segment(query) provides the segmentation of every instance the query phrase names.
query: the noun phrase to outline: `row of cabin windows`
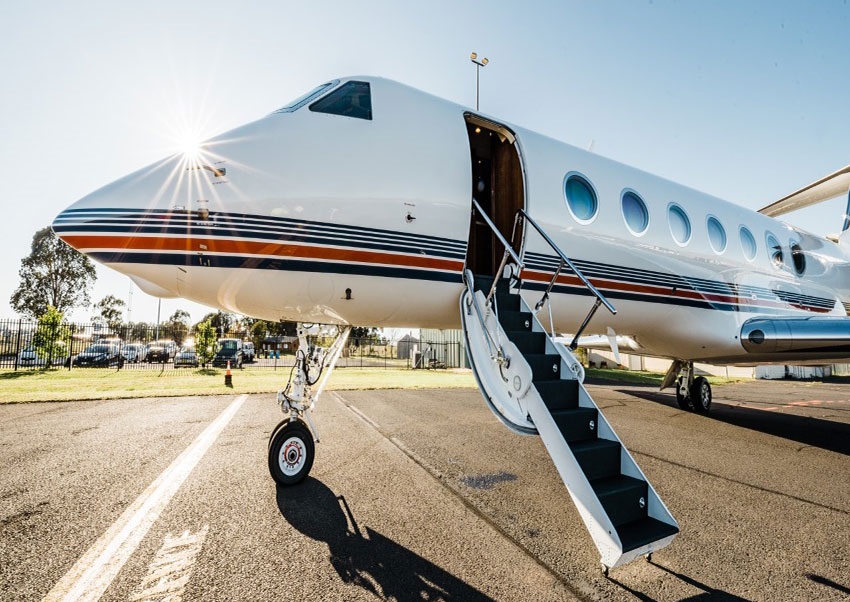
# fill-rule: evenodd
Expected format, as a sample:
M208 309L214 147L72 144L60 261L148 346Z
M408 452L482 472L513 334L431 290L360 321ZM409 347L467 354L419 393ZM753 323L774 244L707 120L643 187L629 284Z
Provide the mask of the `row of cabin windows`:
M569 172L564 179L564 192L567 205L573 217L581 224L588 224L595 218L598 211L598 199L594 188L587 178L576 172ZM650 218L646 203L636 191L625 188L621 194L621 209L623 218L628 229L635 236L642 236L648 229ZM669 203L667 211L667 218L670 234L676 244L684 247L690 242L692 235L691 221L684 209L676 203ZM705 221L710 246L718 256L726 251L728 244L726 231L720 219L710 214ZM770 260L775 267L779 268L784 265L784 257L782 245L773 233L765 232L765 240ZM744 257L749 261L754 261L757 254L756 240L750 230L742 225L739 229L739 236ZM790 244L792 264L797 274L803 275L806 265L805 256L798 242L792 240Z

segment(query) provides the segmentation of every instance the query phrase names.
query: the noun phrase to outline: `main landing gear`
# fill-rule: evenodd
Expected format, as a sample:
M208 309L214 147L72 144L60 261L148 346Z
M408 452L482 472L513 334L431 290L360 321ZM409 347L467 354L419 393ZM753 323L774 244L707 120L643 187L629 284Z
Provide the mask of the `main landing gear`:
M268 447L268 463L271 476L279 486L295 485L305 479L309 473L315 457L315 443L320 441L310 415L332 371L350 333L350 326L341 330L326 354L319 346L310 349L307 338L307 328L299 324L298 330L299 348L296 354L296 362L286 388L278 393L278 401L282 412L288 416L276 426L270 437ZM311 388L322 376L324 371L324 377L314 394Z
M676 398L679 407L685 410L706 414L710 411L712 400L712 393L710 384L706 378L702 376L694 377L693 361L675 360L669 369L661 388L666 388L675 378Z

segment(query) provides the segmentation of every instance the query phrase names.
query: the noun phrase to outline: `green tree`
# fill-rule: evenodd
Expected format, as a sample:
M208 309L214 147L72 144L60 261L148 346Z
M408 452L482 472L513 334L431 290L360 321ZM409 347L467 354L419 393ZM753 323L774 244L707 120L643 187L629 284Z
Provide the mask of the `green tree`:
M272 324L268 324L269 333L275 336L291 336L293 337L297 335L297 322L280 321Z
M102 319L108 326L112 333L118 334L121 328L123 320L123 311L126 304L123 300L118 298L113 295L107 295L102 300L95 304L93 308L96 312L92 319Z
M170 333L171 338L179 345L183 344L189 332L190 314L185 310L181 309L177 309L163 326L166 331Z
M268 326L266 322L262 320L255 320L251 327L251 338L255 347L256 352L259 353L262 349L263 342L268 333Z
M349 346L357 347L362 344L367 344L378 341L379 329L375 327L353 327L349 336Z
M124 331L124 338L128 341L140 341L145 342L151 339L155 330L155 324L144 322L135 322L133 323L128 323Z
M89 303L89 291L96 278L95 267L91 260L60 240L49 226L36 232L33 238L30 254L22 260L19 273L21 281L10 300L11 306L18 312L34 318L45 314L50 305L61 313Z
M195 351L199 361L204 368L215 357L217 342L217 335L216 330L209 321L204 321L196 325L195 330Z
M233 314L226 312L218 311L209 313L202 318L202 322L209 322L214 329L219 337L224 337L229 334L235 321Z
M39 358L46 360L45 364L46 368L54 363L54 359L64 358L68 352L68 343L71 338L71 329L65 321L62 313L49 305L47 311L39 317L36 331L32 339L32 345Z

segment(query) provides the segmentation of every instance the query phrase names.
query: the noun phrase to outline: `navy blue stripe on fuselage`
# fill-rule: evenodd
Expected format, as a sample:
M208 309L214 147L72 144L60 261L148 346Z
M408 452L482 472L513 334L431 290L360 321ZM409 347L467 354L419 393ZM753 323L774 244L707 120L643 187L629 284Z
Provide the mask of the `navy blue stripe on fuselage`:
M791 304L807 306L828 311L834 307L836 301L832 298L814 296L789 291L775 290L749 285L742 285L693 277L612 265L574 259L573 263L588 279L603 279L640 285L670 288L672 291L687 290L706 295L719 295L740 298L747 298L754 301L781 301ZM526 265L527 269L553 272L557 267L560 260L556 257L534 253L526 253ZM563 274L572 274L571 270L567 267L563 270Z
M188 254L184 253L122 252L92 252L90 256L102 263L129 263L194 267L205 267L328 273L426 280L439 282L462 283L461 272L455 272L358 263L275 258Z
M677 306L728 312L747 312L763 314L788 314L787 310L758 306L743 305L677 297L619 291L604 288L604 295L609 299L614 299L659 304L666 306ZM551 291L560 294L587 297L593 297L593 293L583 286L555 285ZM526 290L545 291L549 283L542 283L523 281L522 288Z
M466 252L466 242L447 238L364 227L266 216L214 213L202 221L185 213L79 209L64 212L53 222L56 233L85 232L136 235L159 235L256 239L340 246L350 246L405 253L417 253L462 259Z

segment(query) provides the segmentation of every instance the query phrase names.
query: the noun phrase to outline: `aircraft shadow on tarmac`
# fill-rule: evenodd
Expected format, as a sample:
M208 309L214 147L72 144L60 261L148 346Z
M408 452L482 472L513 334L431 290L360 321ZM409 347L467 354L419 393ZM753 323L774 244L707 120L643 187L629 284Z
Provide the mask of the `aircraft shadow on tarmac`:
M655 562L649 562L654 566L666 572L672 576L698 589L703 590L701 593L682 599L681 602L695 602L699 601L726 602L747 602L747 599L724 591L715 589L690 577L674 571ZM655 599L629 587L613 578L609 578L609 580L643 602L655 602Z
M838 422L809 417L713 402L708 418L798 442L805 445L843 454L850 455L850 425ZM673 395L636 389L623 389L618 392L649 401L678 408Z
M277 487L277 503L283 518L298 531L310 538L327 543L333 567L344 582L354 584L384 599L394 599L400 602L430 600L492 601L492 599L440 567L366 526L365 535L356 521L344 497L338 496L320 481L309 477L302 483L292 487Z

